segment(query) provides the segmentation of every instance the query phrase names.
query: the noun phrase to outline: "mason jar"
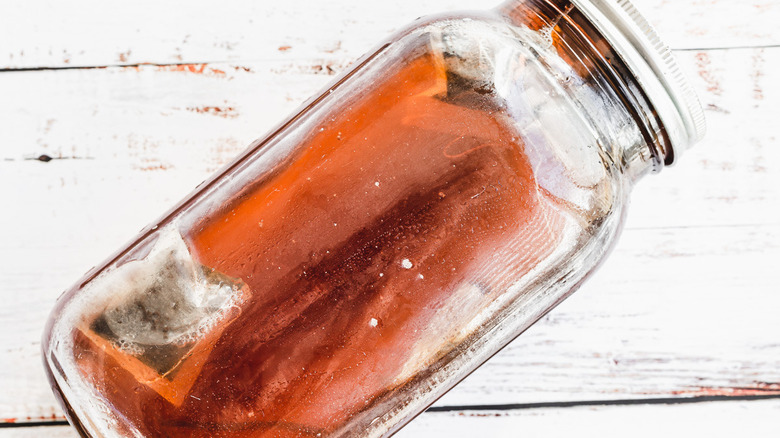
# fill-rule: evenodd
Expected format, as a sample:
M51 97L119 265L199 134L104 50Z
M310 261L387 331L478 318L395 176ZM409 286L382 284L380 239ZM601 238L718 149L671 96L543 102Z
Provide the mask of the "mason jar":
M71 422L83 436L378 437L391 435L573 292L599 266L619 235L632 186L644 176L661 171L704 134L703 112L666 47L626 0L511 0L492 10L441 15L418 20L382 43L296 112L82 279L59 299L43 338L44 361L52 385Z

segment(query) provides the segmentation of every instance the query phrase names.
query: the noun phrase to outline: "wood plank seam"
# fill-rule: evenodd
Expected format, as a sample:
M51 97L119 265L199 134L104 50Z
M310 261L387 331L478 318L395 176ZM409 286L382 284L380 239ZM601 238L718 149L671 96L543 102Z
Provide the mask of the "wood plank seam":
M69 422L65 420L55 420L53 421L42 421L26 422L0 423L0 429L22 428L37 427L69 426L70 426Z
M730 396L729 395L709 396L652 398L638 399L595 400L587 401L557 402L526 403L516 404L482 405L436 406L430 408L425 412L449 412L472 411L506 411L536 409L584 407L613 406L656 405L669 405L703 403L720 402L753 401L780 399L780 394L770 394L768 395Z
M278 60L275 58L265 58L263 59L227 60L212 60L192 62L162 63L149 62L131 63L121 63L94 65L72 66L49 66L10 68L0 68L0 73L13 73L43 71L57 71L120 68L161 67L174 67L196 65L225 64L258 63ZM756 45L726 46L722 47L706 47L684 48L671 49L671 53L684 52L700 52L761 49L771 49L780 48L780 44L758 44ZM321 71L328 75L334 75L339 72L328 65ZM323 57L322 59L317 59L314 65L321 66L324 61L340 59L335 57L332 59ZM348 62L344 66L352 64Z

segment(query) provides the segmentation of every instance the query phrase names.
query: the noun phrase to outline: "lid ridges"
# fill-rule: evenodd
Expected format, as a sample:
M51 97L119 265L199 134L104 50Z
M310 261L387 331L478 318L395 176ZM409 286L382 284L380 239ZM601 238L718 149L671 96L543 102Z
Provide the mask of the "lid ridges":
M706 122L700 101L697 95L693 90L679 66L670 49L660 38L658 34L654 28L644 17L629 0L616 0L616 2L636 25L647 38L649 43L660 57L667 70L666 72L677 85L692 119L694 131L690 142L694 143L702 139L706 131Z

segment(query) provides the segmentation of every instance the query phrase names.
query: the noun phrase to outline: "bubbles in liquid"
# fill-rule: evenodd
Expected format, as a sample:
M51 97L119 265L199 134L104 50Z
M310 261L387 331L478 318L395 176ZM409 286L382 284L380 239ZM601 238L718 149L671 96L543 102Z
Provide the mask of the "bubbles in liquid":
M139 356L144 354L144 348L135 343L124 340L120 340L111 344L117 349L134 356Z
M552 36L553 28L549 26L539 28L538 32L539 42L542 48L549 48L553 46L553 38Z

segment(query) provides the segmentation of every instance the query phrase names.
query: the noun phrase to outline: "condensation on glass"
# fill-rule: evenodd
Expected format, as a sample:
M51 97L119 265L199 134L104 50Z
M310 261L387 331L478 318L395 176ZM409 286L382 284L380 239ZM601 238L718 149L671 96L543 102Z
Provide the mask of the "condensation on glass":
M44 337L44 360L53 386L70 419L83 436L379 437L392 434L567 296L595 269L612 245L621 226L630 189L640 177L660 169L703 134L701 110L646 24L626 2L529 0L509 2L491 11L447 15L419 20L370 54L294 115L86 277L60 298Z

